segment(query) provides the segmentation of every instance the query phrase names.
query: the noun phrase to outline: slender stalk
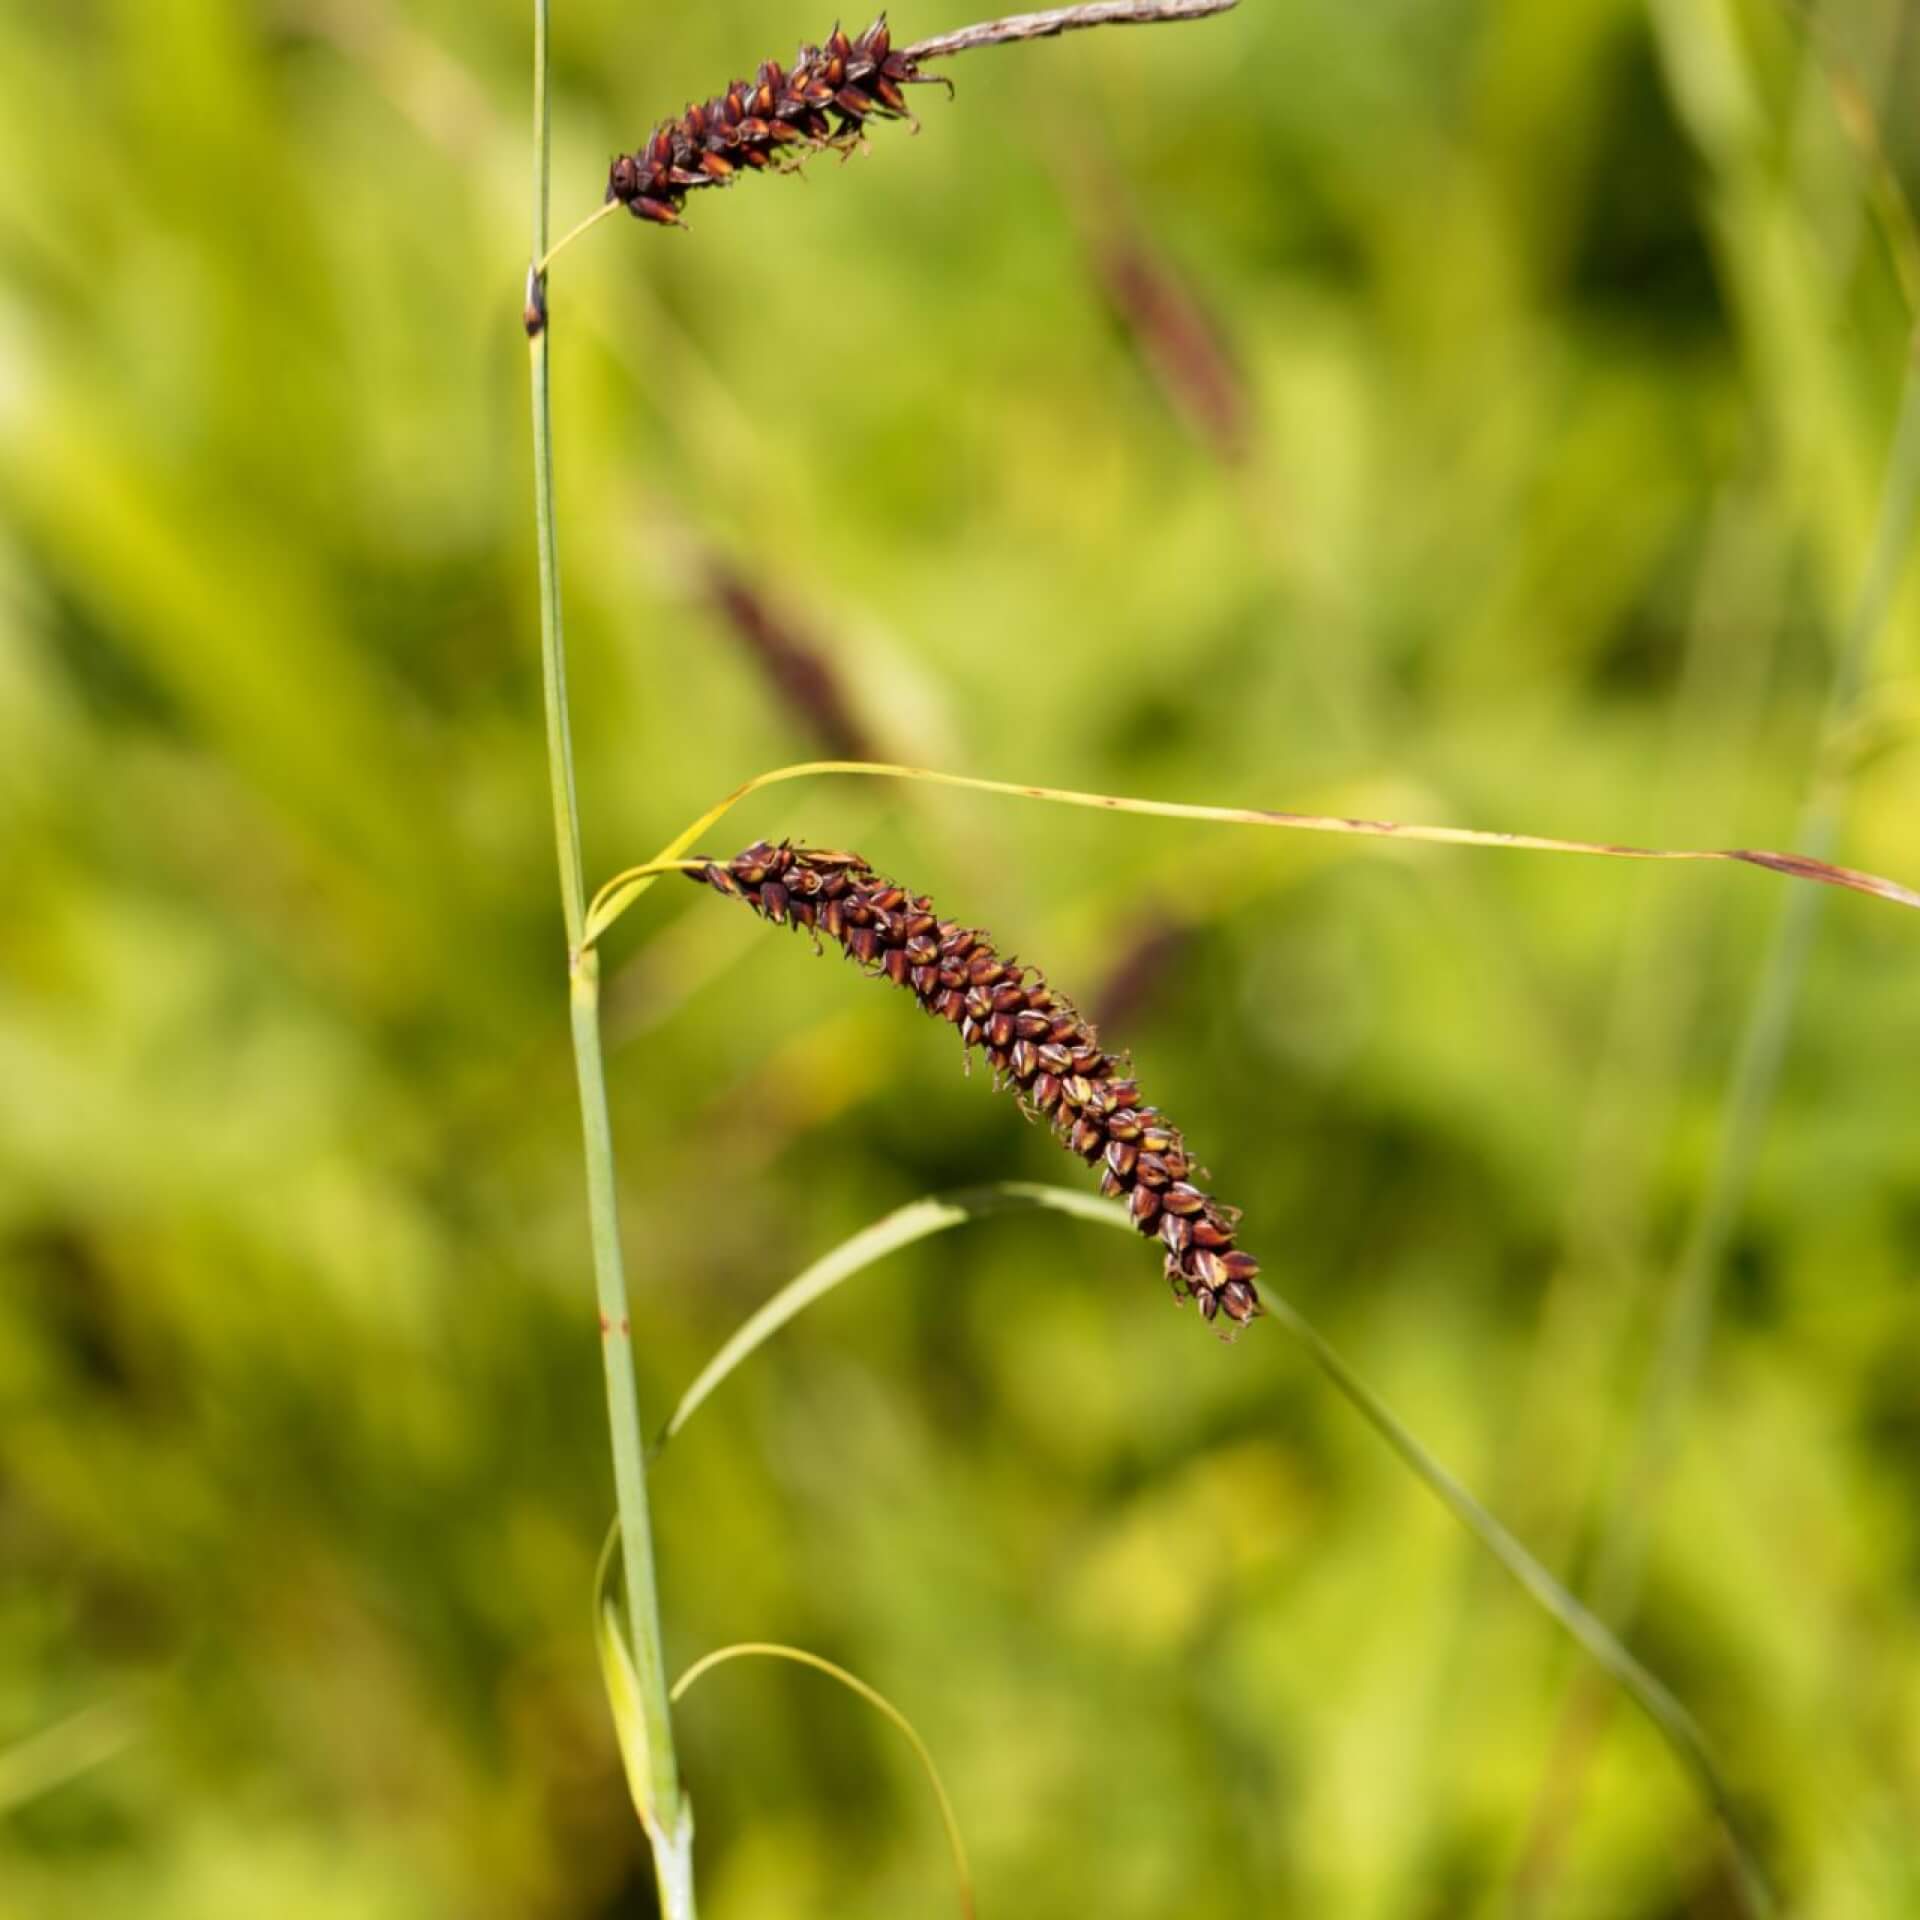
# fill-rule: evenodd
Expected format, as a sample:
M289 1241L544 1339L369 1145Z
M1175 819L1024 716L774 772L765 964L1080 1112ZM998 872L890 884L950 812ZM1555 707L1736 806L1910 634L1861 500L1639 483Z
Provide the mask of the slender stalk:
M594 226L622 209L618 201L608 201L579 221L538 259L536 274L543 279L554 260L560 253Z
M667 1694L642 1434L633 1364L631 1332L619 1231L615 1161L607 1104L599 1016L599 957L591 951L576 954L571 973L571 1021L581 1102L593 1255L620 1529L630 1651L638 1680L651 1786L650 1831L666 1920L692 1920L690 1869L691 1818L680 1789ZM669 1871L677 1871L685 1883L683 1905L669 1900Z
M549 0L535 0L534 173L532 259L525 319L529 340L543 672L551 790L569 970L572 1035L580 1094L590 1220L627 1604L627 1628L647 1746L648 1806L644 1809L665 1920L693 1920L691 1814L680 1790L666 1687L643 1448L618 1218L617 1184L600 1033L598 956L583 945L585 895L568 703L553 480L548 309L543 264L548 250L550 153L548 68Z

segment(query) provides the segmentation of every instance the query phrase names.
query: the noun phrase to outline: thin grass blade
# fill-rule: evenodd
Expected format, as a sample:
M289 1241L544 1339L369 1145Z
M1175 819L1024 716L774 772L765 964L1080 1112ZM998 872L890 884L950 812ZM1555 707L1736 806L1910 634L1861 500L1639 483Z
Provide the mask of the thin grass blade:
M1754 1916L1770 1916L1777 1910L1769 1884L1747 1835L1739 1806L1696 1721L1665 1685L1629 1651L1600 1618L1579 1602L1411 1432L1303 1316L1281 1297L1267 1295L1268 1315L1294 1336L1327 1379L1473 1537L1637 1704L1712 1806L1722 1825L1747 1911Z
M660 1821L653 1785L656 1776L643 1688L630 1648L632 1634L622 1572L621 1522L617 1513L602 1548L595 1576L595 1640L631 1800L650 1843L664 1914L694 1914L693 1863L693 1819L690 1799L680 1793L671 1829Z
M655 1446L656 1457L726 1379L800 1313L873 1264L904 1247L969 1221L1034 1208L1063 1212L1106 1223L1125 1218L1110 1202L1069 1189L1039 1184L1005 1183L923 1198L895 1211L833 1249L780 1289L733 1334L680 1397Z
M1761 849L1661 849L1532 835L1351 817L1169 802L1004 782L903 765L849 761L819 761L778 768L746 782L682 832L651 861L617 874L595 893L586 916L582 945L592 946L622 914L734 807L762 789L793 780L826 775L902 779L991 794L1133 815L1448 845L1642 861L1749 864L1793 878L1852 890L1920 911L1920 891L1888 879L1799 854Z
M1725 1833L1746 1912L1762 1918L1777 1911L1768 1882L1745 1830L1737 1801L1697 1722L1666 1686L1590 1610L1583 1606L1425 1446L1302 1315L1281 1297L1266 1295L1267 1313L1297 1341L1324 1377L1519 1587L1603 1669L1639 1707L1713 1809ZM1028 1183L1007 1183L926 1198L898 1210L830 1251L778 1291L728 1340L681 1398L659 1443L664 1446L720 1384L797 1315L893 1251L960 1224L1008 1211L1043 1207L1134 1233L1124 1208L1075 1190ZM676 1701L691 1675L673 1693Z
M711 1652L689 1668L672 1689L671 1700L676 1705L699 1679L723 1664L749 1657L778 1659L805 1666L827 1675L868 1703L899 1730L912 1746L936 1798L952 1856L963 1920L975 1920L976 1910L973 1882L963 1838L953 1805L927 1744L905 1714L877 1690L857 1676L816 1654L777 1643L740 1643Z
M641 1705L641 1684L628 1648L623 1599L616 1587L621 1531L617 1516L603 1545L595 1576L595 1637L603 1679L631 1798L643 1826L651 1836L656 1828L651 1792L651 1758L646 1721Z

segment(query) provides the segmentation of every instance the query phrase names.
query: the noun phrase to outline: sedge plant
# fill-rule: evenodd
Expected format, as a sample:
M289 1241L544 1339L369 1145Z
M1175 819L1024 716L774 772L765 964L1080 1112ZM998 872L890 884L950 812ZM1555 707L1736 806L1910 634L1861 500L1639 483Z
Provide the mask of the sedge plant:
M535 0L532 264L526 288L545 711L573 1043L582 1117L590 1231L617 1506L596 1597L602 1660L634 1804L649 1840L665 1920L691 1920L696 1910L691 1801L676 1758L673 1708L700 1677L741 1657L773 1657L809 1667L850 1687L900 1728L927 1769L950 1840L963 1912L975 1905L958 1819L925 1745L901 1711L857 1677L805 1650L758 1642L713 1650L670 1683L648 1500L652 1464L723 1381L800 1312L901 1246L990 1214L1043 1208L1153 1237L1173 1290L1230 1335L1265 1317L1287 1333L1420 1481L1649 1718L1720 1820L1746 1911L1768 1913L1774 1897L1734 1795L1693 1717L1596 1614L1576 1601L1428 1450L1286 1300L1259 1286L1237 1212L1209 1192L1181 1133L1145 1096L1131 1069L1038 969L1008 959L989 936L847 851L759 841L731 857L716 856L706 839L733 805L768 788L817 776L928 782L988 795L1108 811L1121 833L1129 816L1613 859L1738 863L1916 909L1920 894L1896 881L1839 867L1817 852L1660 848L1072 791L900 765L842 759L774 769L742 785L646 861L587 889L569 715L550 405L554 324L549 278L559 253L590 228L623 212L649 227L681 227L690 201L824 152L856 152L879 125L912 118L908 90L947 81L928 69L960 53L1098 26L1170 23L1229 12L1236 0L1113 0L1012 17L903 45L882 19L856 37L837 29L787 67L773 61L655 129L612 167L602 205L554 241L550 233L549 0ZM845 958L953 1027L1021 1106L1099 1172L1101 1191L1010 1183L933 1197L895 1212L826 1254L770 1296L687 1389L648 1449L638 1399L602 1032L601 945L609 930L665 876L683 874Z

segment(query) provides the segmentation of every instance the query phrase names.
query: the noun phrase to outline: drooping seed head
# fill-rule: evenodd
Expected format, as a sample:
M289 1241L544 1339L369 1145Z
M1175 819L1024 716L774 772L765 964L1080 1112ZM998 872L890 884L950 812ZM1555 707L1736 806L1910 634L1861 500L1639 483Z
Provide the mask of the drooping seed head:
M833 941L864 970L912 993L925 1012L958 1028L968 1053L984 1051L996 1086L1008 1086L1029 1116L1046 1119L1058 1140L1101 1171L1101 1191L1123 1200L1136 1230L1162 1243L1164 1268L1177 1298L1191 1298L1209 1323L1224 1316L1230 1336L1260 1314L1257 1261L1234 1243L1240 1214L1205 1192L1179 1130L1142 1097L1124 1062L1101 1047L1096 1032L1036 968L1001 957L986 934L938 916L929 900L880 876L858 854L759 841L727 862L712 862L690 875L768 919Z
M639 150L614 160L606 198L624 204L637 217L660 225L678 225L687 194L701 187L731 183L743 171L770 171L817 150L853 148L871 119L912 119L902 88L922 84L952 85L943 77L923 74L910 54L894 50L884 14L856 40L836 25L823 47L803 46L791 71L774 59L763 63L753 86L737 81L715 101L688 107L678 120L661 123Z

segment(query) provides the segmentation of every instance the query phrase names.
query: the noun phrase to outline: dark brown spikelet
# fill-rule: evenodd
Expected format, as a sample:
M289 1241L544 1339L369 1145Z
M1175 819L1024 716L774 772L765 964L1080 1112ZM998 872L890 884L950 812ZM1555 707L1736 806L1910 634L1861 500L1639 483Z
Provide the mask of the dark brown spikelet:
M751 83L739 79L705 105L690 106L678 119L661 122L638 150L613 161L606 198L624 204L635 217L663 225L677 225L688 194L701 188L730 184L744 172L786 170L822 149L849 150L858 144L869 119L911 119L903 88L923 84L952 85L942 77L924 75L910 53L894 48L884 14L855 39L836 26L823 47L803 46L791 70L769 60Z
M1223 1316L1233 1332L1260 1313L1256 1260L1234 1245L1238 1213L1203 1192L1180 1131L1156 1109L1144 1104L1124 1062L1100 1047L1095 1030L1037 969L1002 957L986 934L937 916L928 900L878 875L856 854L758 842L727 863L710 863L689 876L745 903L764 919L834 941L861 968L911 992L926 1012L958 1027L966 1049L983 1048L999 1085L1010 1086L1029 1115L1045 1115L1062 1144L1102 1170L1102 1192L1124 1199L1137 1230L1160 1241L1176 1298L1192 1298L1207 1321Z

